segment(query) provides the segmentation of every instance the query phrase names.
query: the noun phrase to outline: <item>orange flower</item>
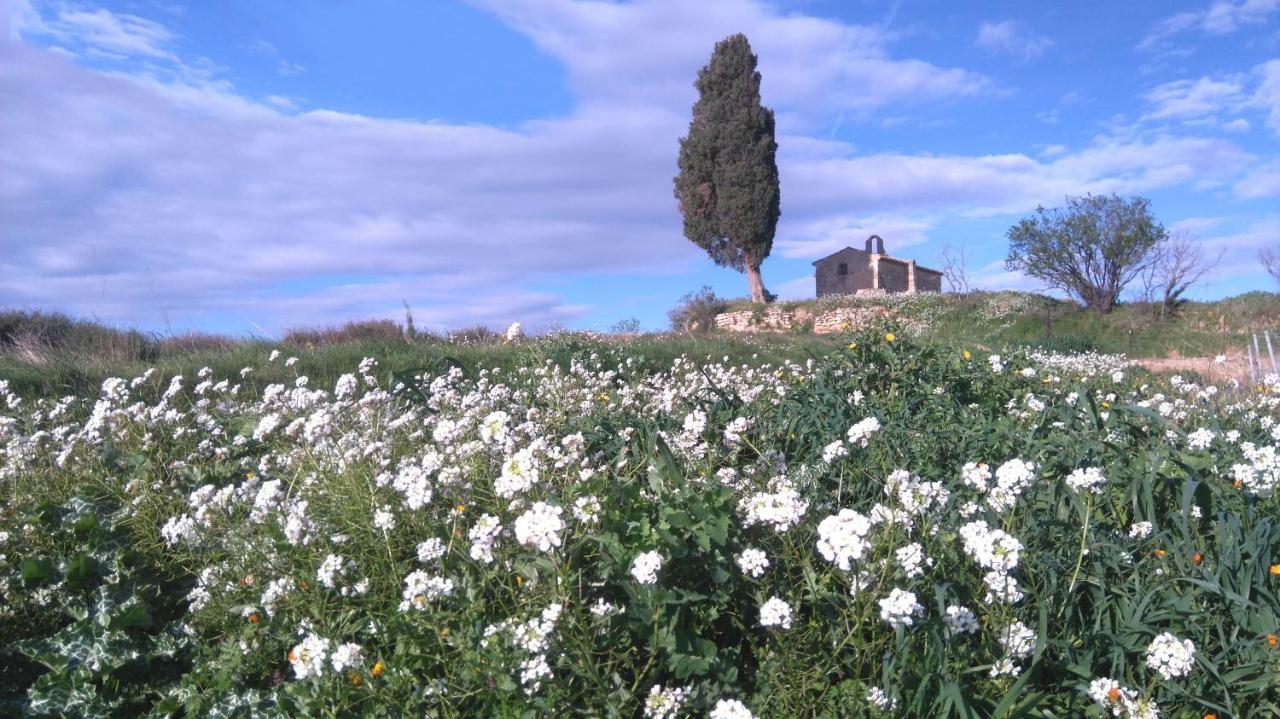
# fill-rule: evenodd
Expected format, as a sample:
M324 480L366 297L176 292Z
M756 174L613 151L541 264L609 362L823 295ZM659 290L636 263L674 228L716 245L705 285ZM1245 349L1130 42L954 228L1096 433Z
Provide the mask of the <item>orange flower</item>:
M1201 564L1203 558L1201 554L1197 552L1192 555L1191 560L1193 564L1197 565Z
M1274 648L1277 646L1278 640L1276 634L1267 634L1266 637L1266 642L1269 647Z
M307 580L303 579L298 580L298 585L301 589L306 590L309 586Z
M298 661L298 653L294 650L290 650L287 655L288 661L292 663Z
M250 623L257 625L260 621L260 616L256 613L250 613L247 618Z
M1163 549L1156 549L1154 555L1158 558L1162 558L1166 556L1167 552Z
M1232 486L1236 489L1240 489L1242 486L1242 481L1240 480L1235 480Z
M357 687L361 685L362 680L359 674L353 671L349 673L349 679L352 685Z
M1217 719L1216 715L1211 713L1209 714L1204 715L1203 719Z
M1272 564L1269 569L1269 573L1273 576L1280 576L1280 564Z
M1115 687L1113 687L1108 690L1107 695L1109 700L1114 703L1119 701L1121 697L1120 691Z
M379 660L376 661L371 670L371 674L375 677L381 676L384 671L384 664Z

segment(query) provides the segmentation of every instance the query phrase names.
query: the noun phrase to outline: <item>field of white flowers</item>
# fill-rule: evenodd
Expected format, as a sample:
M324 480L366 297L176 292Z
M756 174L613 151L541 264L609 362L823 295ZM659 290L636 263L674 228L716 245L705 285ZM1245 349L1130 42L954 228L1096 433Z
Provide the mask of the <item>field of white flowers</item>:
M21 399L0 385L0 714L50 716L714 717L1247 717L1280 715L1280 536L1279 378L1255 394L1150 377L1112 356L1010 353L988 356L908 341L882 329L850 337L846 348L799 365L684 358L662 367L603 343L567 363L527 364L509 372L445 366L392 375L368 358L330 388L304 377L254 393L241 386L255 373L110 379L95 398ZM276 352L260 362L292 364Z

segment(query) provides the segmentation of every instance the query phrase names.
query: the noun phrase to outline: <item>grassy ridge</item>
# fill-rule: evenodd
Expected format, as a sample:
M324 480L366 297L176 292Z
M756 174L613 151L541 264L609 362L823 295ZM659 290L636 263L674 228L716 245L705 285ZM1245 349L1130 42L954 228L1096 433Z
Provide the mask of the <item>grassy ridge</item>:
M154 366L158 375L192 375L202 367L211 367L218 376L231 376L244 367L262 365L262 358L275 348L299 358L299 370L326 387L362 357L377 356L388 371L431 366L448 356L469 367L513 367L540 353L553 360L584 343L607 342L661 363L679 356L727 358L733 362L774 362L820 354L838 341L797 332L776 335L662 334L605 337L580 333L555 333L515 348L484 327L463 331L448 337L410 333L413 341L406 340L399 327L390 321L372 321L319 330L291 330L281 341L191 335L161 338L50 313L0 312L0 376L20 396L56 396L94 392L108 376L135 376ZM1093 351L1137 357L1208 356L1242 350L1250 332L1280 328L1280 294L1253 292L1220 301L1187 303L1172 317L1157 318L1149 307L1133 303L1102 317L1065 301L1022 292L976 292L963 295L902 295L873 299L832 298L780 304L790 309L803 307L816 312L849 305L878 305L890 308L898 321L917 335L957 347L997 350L1014 345L1060 351ZM244 380L251 386L287 381L296 374L277 364L267 364ZM718 301L711 312L751 308L737 301Z

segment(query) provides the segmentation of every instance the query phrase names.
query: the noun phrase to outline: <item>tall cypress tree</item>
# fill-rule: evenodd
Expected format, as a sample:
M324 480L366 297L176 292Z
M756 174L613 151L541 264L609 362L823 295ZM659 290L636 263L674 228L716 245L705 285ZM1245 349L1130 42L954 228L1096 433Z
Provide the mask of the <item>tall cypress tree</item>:
M710 63L699 71L695 85L700 95L694 106L687 136L681 139L678 163L680 172L673 180L687 238L705 250L716 264L746 273L752 302L765 302L765 293L759 266L770 253L780 211L780 194L777 168L774 113L761 104L757 59L744 35L736 34L716 43Z

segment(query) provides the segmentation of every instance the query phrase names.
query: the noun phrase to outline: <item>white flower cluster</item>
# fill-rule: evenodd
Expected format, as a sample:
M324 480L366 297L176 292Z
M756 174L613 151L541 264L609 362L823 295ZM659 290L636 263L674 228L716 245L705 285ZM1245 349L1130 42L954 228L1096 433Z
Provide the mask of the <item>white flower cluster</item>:
M866 537L872 526L868 518L852 509L843 509L838 514L827 517L819 523L817 549L824 559L835 564L844 571L850 571L852 561L862 558L868 547Z
M1077 493L1086 493L1101 494L1106 481L1101 468L1097 467L1076 468L1066 479L1068 486Z
M499 635L506 635L510 646L520 652L524 657L518 664L520 683L527 695L532 695L539 691L543 681L551 677L552 673L546 654L550 647L553 633L564 606L559 603L551 603L537 617L524 622L509 620L485 628L483 635L484 644L489 644Z
M1234 464L1231 470L1232 479L1240 483L1241 487L1251 494L1264 497L1269 496L1280 484L1280 454L1275 446L1256 447L1253 443L1245 442L1240 445L1246 462Z
M1202 451L1210 448L1215 437L1216 433L1211 429L1202 427L1192 432L1188 433L1186 438L1187 444L1187 448L1192 451Z
M722 699L717 701L709 715L709 719L755 719L755 715L740 701L733 699Z
M749 548L744 550L736 559L737 564L743 573L753 578L758 578L764 574L770 563L766 553L760 549Z
M869 689L866 695L866 701L873 707L881 712L887 713L893 711L896 707L896 700L879 687L874 687Z
M502 530L502 525L497 517L489 514L483 514L468 533L468 539L472 542L469 553L471 558L485 564L493 563L493 549Z
M1180 640L1173 634L1166 632L1156 636L1147 649L1146 665L1157 672L1166 680L1172 679L1187 675L1193 667L1195 650L1194 645L1190 640Z
M847 432L847 442L864 448L868 446L870 439L873 434L881 429L881 425L879 421L876 417L872 416L864 419L854 424Z
M325 663L331 643L329 639L313 634L309 634L289 652L288 658L296 678L300 680L322 675L325 670Z
M777 627L783 629L790 629L792 622L792 609L785 601L777 597L772 597L760 606L760 623L763 627L770 628Z
M644 706L644 716L648 719L675 719L681 712L687 699L692 693L692 689L688 687L665 687L661 685L654 685L650 690Z
M915 594L895 587L887 597L879 600L880 612L880 617L893 628L913 626L915 618L922 617L925 609L918 602Z
M1131 524L1128 534L1129 537L1135 539L1143 539L1148 537L1152 534L1154 529L1152 523L1148 521L1144 521Z
M417 545L415 551L417 560L424 564L429 563L441 557L446 552L446 547L443 541L438 538L433 537L422 542Z
M808 508L808 502L801 499L794 487L784 481L775 492L761 492L743 498L739 505L739 510L744 515L743 526L748 527L758 524L768 524L779 533L784 532L799 522Z
M449 595L454 590L454 584L451 579L434 576L423 570L415 570L403 579L404 587L402 594L402 600L399 605L399 610L403 612L413 609L424 610L428 601L434 600Z
M960 528L959 533L963 541L964 551L981 567L989 570L983 578L988 590L985 601L1012 604L1021 600L1023 596L1011 572L1018 566L1022 545L1017 539L1000 529L991 527L984 521L978 520L967 523Z
M895 470L886 480L884 491L888 496L896 498L901 507L910 516L924 516L933 511L940 510L946 505L950 497L949 491L944 488L940 482L927 482L905 470Z
M950 636L963 634L977 633L979 626L976 615L971 609L958 605L950 605L945 609L944 620Z
M1012 508L1021 494L1035 480L1036 464L1015 458L1004 463L995 471L995 485L987 491L987 502L989 507L998 512L1005 511Z
M663 560L662 555L656 551L648 551L637 556L634 560L630 571L631 575L636 582L643 585L651 585L656 583L658 570L662 567Z
M560 507L549 505L541 501L536 503L515 520L513 528L517 541L522 545L545 552L549 552L561 546L562 540L560 533L565 527L562 517L563 511Z
M1128 719L1159 719L1159 707L1151 699L1138 699L1136 691L1109 677L1101 677L1092 680L1087 691L1090 698L1105 712L1109 712L1112 717Z

